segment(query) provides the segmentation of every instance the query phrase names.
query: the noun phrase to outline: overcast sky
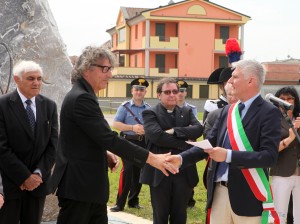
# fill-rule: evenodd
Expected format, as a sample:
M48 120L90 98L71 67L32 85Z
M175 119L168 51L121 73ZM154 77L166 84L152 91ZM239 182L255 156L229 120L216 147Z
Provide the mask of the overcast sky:
M251 17L251 21L248 22L245 27L245 48L244 59L255 59L262 62L286 59L289 57L300 59L300 15L299 11L300 5L300 0L290 0L286 1L278 0L210 0L214 3L233 10ZM167 5L170 0L75 0L47 0L50 6L55 19L64 42L66 44L69 55L79 55L84 47L91 44L96 45L100 45L110 39L110 37L106 30L115 26L120 6L148 8L155 8L161 5ZM179 0L174 0L174 2L179 2Z

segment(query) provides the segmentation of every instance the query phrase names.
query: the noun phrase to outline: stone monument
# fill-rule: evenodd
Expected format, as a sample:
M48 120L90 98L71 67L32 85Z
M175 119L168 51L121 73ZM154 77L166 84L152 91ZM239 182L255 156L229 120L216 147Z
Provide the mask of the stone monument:
M52 99L57 103L59 111L63 99L67 91L71 88L70 77L70 73L72 69L72 65L67 53L66 48L59 33L56 23L49 6L47 0L17 0L9 1L1 0L0 3L0 85L1 95L15 90L15 84L12 76L10 75L12 66L21 60L32 60L38 63L42 66L44 73L44 84L42 89L42 93Z

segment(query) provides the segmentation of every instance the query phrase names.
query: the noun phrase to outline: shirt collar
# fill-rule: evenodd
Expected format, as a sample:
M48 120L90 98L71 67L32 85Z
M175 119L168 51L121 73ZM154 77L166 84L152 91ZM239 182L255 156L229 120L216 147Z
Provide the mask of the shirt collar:
M133 105L138 107L144 107L145 105L144 99L141 104L141 105L138 106L136 105L135 104L133 99L130 100L130 105L133 106Z
M259 92L258 94L244 102L241 103L244 103L245 107L242 113L244 116L248 110L253 102L260 94ZM239 103L242 101L237 102Z
M25 102L27 99L20 91L17 87L17 91L21 99L23 104L27 104ZM35 96L30 99L32 102L32 104L35 108Z

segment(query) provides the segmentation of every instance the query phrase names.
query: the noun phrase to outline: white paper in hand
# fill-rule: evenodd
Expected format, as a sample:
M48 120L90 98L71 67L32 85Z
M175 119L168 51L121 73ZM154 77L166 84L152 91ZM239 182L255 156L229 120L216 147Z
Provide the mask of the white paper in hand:
M208 150L209 149L213 149L213 147L207 139L204 139L206 140L196 142L188 141L186 141L186 143L196 146L200 148Z

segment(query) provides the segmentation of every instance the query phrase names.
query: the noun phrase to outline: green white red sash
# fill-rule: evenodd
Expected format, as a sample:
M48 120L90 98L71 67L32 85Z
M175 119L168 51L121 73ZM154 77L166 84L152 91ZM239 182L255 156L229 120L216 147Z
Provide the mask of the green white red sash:
M267 224L270 216L269 213L271 213L275 224L279 224L280 223L278 215L274 208L272 191L267 177L263 169L264 168L253 168L249 169L242 169L242 172L250 187L255 196L259 200L263 202L262 224ZM229 137L232 148L232 150L247 151L251 152L253 149L248 139L244 129L242 123L238 108L238 103L231 105L228 114L227 124L228 132Z

